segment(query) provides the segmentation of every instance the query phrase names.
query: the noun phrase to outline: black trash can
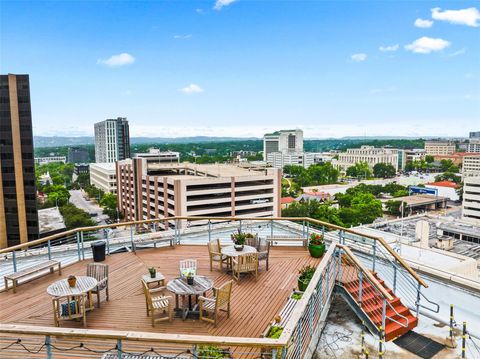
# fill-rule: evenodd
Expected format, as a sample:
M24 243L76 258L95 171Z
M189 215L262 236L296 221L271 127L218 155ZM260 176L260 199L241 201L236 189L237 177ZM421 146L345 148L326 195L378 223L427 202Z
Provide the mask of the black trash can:
M100 262L105 260L106 246L106 242L104 241L97 241L91 244L91 245L94 262Z

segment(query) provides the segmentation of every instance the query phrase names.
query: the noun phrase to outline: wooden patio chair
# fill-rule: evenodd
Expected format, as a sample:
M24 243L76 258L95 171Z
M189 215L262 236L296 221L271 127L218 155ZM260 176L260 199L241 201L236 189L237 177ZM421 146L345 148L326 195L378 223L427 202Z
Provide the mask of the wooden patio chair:
M172 302L172 296L165 296L164 291L167 287L161 287L150 289L146 283L142 279L142 284L145 296L146 302L146 310L147 316L151 316L152 327L155 327L155 322L158 321L166 321L164 320L172 321L173 317ZM157 313L163 314L163 316L159 318L154 318Z
M255 237L250 237L246 238L245 243L246 245L257 248L258 242L257 235L253 236Z
M187 273L191 273L194 275L198 274L197 273L197 260L195 259L188 259L184 260L180 260L179 265L180 276L182 277L186 276Z
M88 263L87 266L86 275L95 278L98 282L97 286L91 292L97 295L97 300L98 308L100 308L100 291L105 290L106 297L106 301L109 301L108 275L109 270L108 265L103 264L99 263Z
M78 295L71 295L67 296L55 297L52 299L54 319L55 326L60 326L60 320L71 320L82 319L84 328L86 325L86 308L87 294L83 293Z
M266 263L266 269L268 272L269 264L269 260L270 242L265 238L259 238L257 243L258 259L260 261L265 261Z
M200 319L214 324L215 328L217 326L218 314L219 311L223 311L227 313L227 319L230 315L230 304L231 292L233 283L232 279L218 288L213 288L214 294L214 298L208 298L203 296L199 296L198 302L199 300ZM205 316L203 312L212 313L213 315L213 319Z
M210 271L214 270L213 269L213 262L219 262L220 264L220 269L223 270L223 266L224 262L228 268L228 257L222 254L221 251L220 240L218 239L213 239L208 242L208 247L210 259Z
M250 273L254 274L256 281L258 276L258 253L249 253L241 255L232 258L232 274L233 278L237 281L239 280L242 273Z

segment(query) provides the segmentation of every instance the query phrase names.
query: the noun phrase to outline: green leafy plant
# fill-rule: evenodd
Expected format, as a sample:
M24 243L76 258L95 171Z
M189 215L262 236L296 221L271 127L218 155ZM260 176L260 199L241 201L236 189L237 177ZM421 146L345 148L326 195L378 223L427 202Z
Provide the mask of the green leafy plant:
M228 349L222 349L216 346L208 345L210 346L200 346L197 351L196 358L201 359L205 359L216 358L214 359L223 358L230 358L230 353Z
M299 271L300 275L298 279L303 282L309 282L312 278L314 274L316 269L315 267L310 265L306 265Z
M239 228L238 232L234 233L231 234L231 240L237 245L244 245L246 241L247 237L247 236L244 232L243 234Z
M295 300L300 300L302 298L303 294L304 293L292 293L291 298Z
M310 241L309 243L313 245L320 245L324 244L324 238L323 236L316 233L312 233L310 237Z
M271 327L267 335L267 338L277 339L280 338L281 335L283 331L283 328L279 326L275 326L275 325Z

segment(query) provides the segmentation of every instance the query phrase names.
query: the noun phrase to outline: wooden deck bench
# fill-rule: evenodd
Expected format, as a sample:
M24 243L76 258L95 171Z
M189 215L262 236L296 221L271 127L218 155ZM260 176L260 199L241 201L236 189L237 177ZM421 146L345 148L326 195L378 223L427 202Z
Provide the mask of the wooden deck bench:
M140 238L135 238L133 241L132 246L132 250L135 254L136 252L137 246L141 245L152 244L153 242L155 249L157 243L169 243L170 247L174 247L174 240L173 236L169 235L167 236L162 232L156 232L149 235L151 236Z
M299 236L297 237L285 235L278 235L274 236L267 236L267 240L269 240L270 241L272 246L277 242L302 242L303 247L307 248L308 243L307 238L304 238Z
M122 354L121 358L124 359L160 359L171 358L186 359L190 359L194 358L190 355L182 355L176 356L173 354L165 355L158 356L160 355L138 355L126 354ZM102 359L119 359L119 357L117 353L107 353L102 356Z
M50 273L53 273L56 266L58 267L58 272L61 276L61 262L54 260L49 260L24 269L4 276L5 285L5 289L7 292L9 288L8 283L9 279L12 283L13 287L13 291L15 294L19 279L36 274L46 269L50 269ZM42 273L43 275L48 273Z
M279 315L281 319L278 323L274 320L270 323L266 329L261 335L261 337L267 337L271 327L274 326L279 326L283 328L284 328L286 324L289 320L294 309L299 300L295 299L291 297L293 293L300 293L302 292L293 291L290 295L286 303L279 313Z

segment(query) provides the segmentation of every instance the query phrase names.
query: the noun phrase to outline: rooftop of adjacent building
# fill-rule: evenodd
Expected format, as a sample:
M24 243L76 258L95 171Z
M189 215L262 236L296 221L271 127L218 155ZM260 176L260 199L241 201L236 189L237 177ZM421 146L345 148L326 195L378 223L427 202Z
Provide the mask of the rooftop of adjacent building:
M280 130L270 133L265 134L264 136L277 136L283 133L289 133L302 132L303 134L303 130L299 129L295 129L291 130Z
M448 200L448 198L440 196L431 195L425 194L417 194L415 195L414 195L399 197L394 198L394 200L403 202L408 206L415 206L426 205L439 202Z
M40 234L48 233L54 231L65 230L66 228L63 216L61 214L58 207L51 207L53 208L40 209L38 210L39 230Z
M108 163L90 163L90 169L94 169L97 168L106 171L115 171L116 167L116 166L115 162L112 162Z
M435 182L432 182L427 184L427 185L439 187L455 188L455 189L460 187L457 183L450 181L439 181Z
M276 170L269 168L256 170L252 168L248 169L232 164L213 164L177 163L168 164L160 163L150 163L148 166L148 172L165 172L166 176L180 178L198 179L228 177L246 177L261 176L267 174L274 174ZM178 173L172 173L175 171L180 172L184 170L188 171L188 173L182 175ZM172 172L171 175L167 172Z

